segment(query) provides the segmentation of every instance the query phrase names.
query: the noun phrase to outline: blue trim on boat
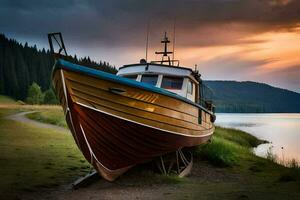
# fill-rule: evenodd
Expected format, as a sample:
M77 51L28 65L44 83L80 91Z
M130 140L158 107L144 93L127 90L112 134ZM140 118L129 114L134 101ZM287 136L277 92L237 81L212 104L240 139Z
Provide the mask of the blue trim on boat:
M58 59L55 64L53 71L56 69L60 69L60 68L73 71L82 73L91 76L118 83L146 90L168 96L172 98L175 98L200 108L204 111L212 115L214 114L200 105L195 103L190 100L179 95L175 93L173 93L164 89L160 88L144 83L133 80L112 74L99 70L94 69L76 64L70 62L62 59Z

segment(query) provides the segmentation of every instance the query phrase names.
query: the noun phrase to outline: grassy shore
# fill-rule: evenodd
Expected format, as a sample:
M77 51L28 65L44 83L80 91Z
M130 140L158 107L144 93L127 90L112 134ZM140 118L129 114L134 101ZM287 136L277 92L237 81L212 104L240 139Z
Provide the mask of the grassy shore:
M162 198L173 199L288 199L300 199L300 171L297 167L291 168L286 168L266 159L255 156L252 152L252 148L264 142L242 131L217 127L211 142L192 149L194 156L194 165L192 173L189 177L181 179L174 176L164 176L150 170L147 165L137 166L121 177L116 183L111 193L116 193L120 190L134 188L141 193L150 189L154 191L152 195L158 199ZM65 127L64 116L59 106L33 106L16 105L0 107L0 174L1 178L0 185L0 200L2 195L6 199L19 197L24 193L37 193L49 189L58 190L59 186L71 183L75 179L87 173L89 166L77 148L69 131L62 132L34 127L30 125L6 119L5 116L22 111L31 110L36 110L37 112L28 116L32 119ZM149 198L146 193L140 198Z
M89 166L75 145L72 137L69 131L61 132L53 130L37 128L28 124L12 121L4 117L25 110L33 110L27 107L11 108L8 106L5 108L1 108L0 111L0 166L0 175L1 179L0 184L0 199L11 199L25 192L34 192L38 191L42 188L48 188L71 182L78 176L86 174L89 170Z

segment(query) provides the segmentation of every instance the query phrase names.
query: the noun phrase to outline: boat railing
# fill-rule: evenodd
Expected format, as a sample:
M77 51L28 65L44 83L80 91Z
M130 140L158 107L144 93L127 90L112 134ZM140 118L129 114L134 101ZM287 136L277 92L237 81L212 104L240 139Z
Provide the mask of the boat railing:
M167 63L171 66L174 66L179 67L179 62L181 61L177 60L162 60L158 61L152 61L149 63L154 64L162 64Z

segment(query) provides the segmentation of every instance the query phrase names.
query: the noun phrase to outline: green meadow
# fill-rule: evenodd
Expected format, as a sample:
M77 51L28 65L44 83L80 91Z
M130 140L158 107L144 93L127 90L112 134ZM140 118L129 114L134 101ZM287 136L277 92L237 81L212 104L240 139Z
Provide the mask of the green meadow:
M37 121L54 125L60 126L66 128L67 128L67 126L63 112L59 107L58 109L56 109L42 110L34 113L30 113L26 115L29 119L32 119Z
M146 164L135 167L116 181L116 188L123 187L152 188L173 187L176 192L166 193L164 198L171 199L213 199L300 199L300 170L296 164L291 169L280 165L268 159L258 157L252 153L252 148L264 142L242 131L217 127L214 135L209 143L193 148L194 162L193 170L190 176L183 178L179 178L174 175L164 176L153 170ZM76 146L70 133L67 128L66 131L41 128L8 119L7 116L24 111L38 111L25 116L31 119L59 126L66 127L62 109L58 106L38 106L22 105L11 99L0 96L0 176L0 199L17 199L23 194L30 194L58 190L63 185L70 185L73 181L89 172L90 167Z
M7 104L8 100L4 98L6 102L1 102L0 113L0 175L1 179L0 184L0 199L14 199L23 193L34 192L58 186L62 184L70 183L78 177L86 174L90 169L89 165L85 160L75 145L72 137L68 130L60 131L42 128L38 128L32 125L14 121L6 118L9 115L23 111L39 110L46 111L61 112L60 108L56 106L40 106L37 110L37 106L21 106L11 101Z

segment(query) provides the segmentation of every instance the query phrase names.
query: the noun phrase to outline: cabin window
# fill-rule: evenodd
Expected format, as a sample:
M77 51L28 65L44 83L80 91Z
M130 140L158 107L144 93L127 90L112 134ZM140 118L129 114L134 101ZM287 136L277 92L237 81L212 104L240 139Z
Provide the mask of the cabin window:
M155 86L157 82L158 78L158 75L142 75L142 77L141 82Z
M161 87L165 89L177 90L181 90L183 82L183 77L176 77L168 76L164 76L162 82Z
M124 75L123 77L134 80L136 80L137 76L138 75Z
M188 95L189 94L193 94L193 83L189 80L188 79L187 90Z

